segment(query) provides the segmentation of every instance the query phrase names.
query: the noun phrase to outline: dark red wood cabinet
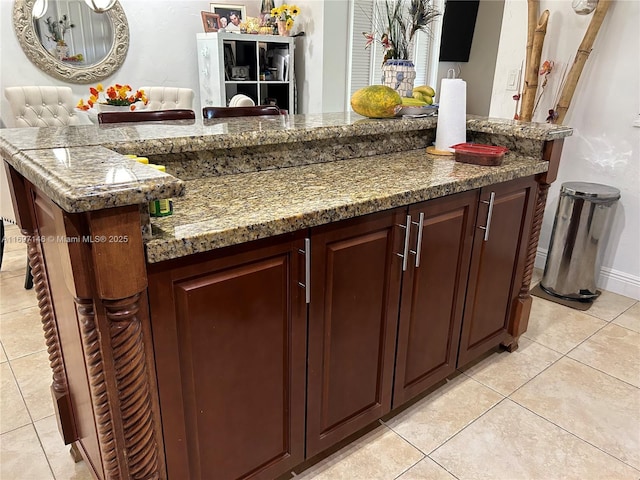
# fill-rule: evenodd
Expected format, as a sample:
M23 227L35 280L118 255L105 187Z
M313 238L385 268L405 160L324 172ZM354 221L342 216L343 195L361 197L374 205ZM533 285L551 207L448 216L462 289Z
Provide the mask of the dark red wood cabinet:
M291 235L247 248L234 248L199 256L190 265L149 267L149 295L153 318L153 331L168 477L179 479L270 479L282 474L304 460L304 425L306 358L306 307L304 291L298 284L304 277L304 259L299 250L304 248L304 237Z
M401 252L404 233L398 225L403 223L406 212L405 208L371 215L312 229L311 234L311 299L309 309L309 332L307 414L307 457L311 457L390 412L402 263L397 253Z
M413 206L408 210L412 220L410 261L403 277L393 399L394 408L422 392L455 371L467 280L468 276L478 197L477 190L432 200Z
M518 296L522 278L530 233L537 185L533 177L530 177L481 188L480 198L468 285L466 294L465 307L458 359L458 365L462 366L487 351L503 342L507 337L511 311ZM489 220L489 229L487 233L487 220Z
M537 184L531 177L313 228L296 233L148 266L150 307L168 478L272 479L352 435L453 373L455 369L506 340L511 310L520 290ZM490 217L488 236L485 228Z

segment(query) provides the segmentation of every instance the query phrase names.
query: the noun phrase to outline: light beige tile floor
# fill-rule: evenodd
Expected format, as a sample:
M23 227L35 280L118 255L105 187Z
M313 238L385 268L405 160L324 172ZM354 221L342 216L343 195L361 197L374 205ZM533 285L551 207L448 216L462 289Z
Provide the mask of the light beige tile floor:
M513 480L598 479L640 479L640 302L605 291L588 312L580 312L535 297L528 331L516 353L494 352L467 366L437 390L350 445L296 476L305 480L405 480L504 479ZM49 391L51 375L37 312L34 292L23 290L26 246L8 243L0 275L0 480L91 479L85 462L74 463L58 434ZM17 235L17 230L9 228L6 235Z

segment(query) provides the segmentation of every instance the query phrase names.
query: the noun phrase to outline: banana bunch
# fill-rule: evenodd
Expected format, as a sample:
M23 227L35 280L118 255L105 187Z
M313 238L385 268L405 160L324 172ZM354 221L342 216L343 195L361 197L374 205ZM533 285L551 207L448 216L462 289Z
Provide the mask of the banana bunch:
M420 101L424 102L424 104L429 105L433 104L433 98L435 95L435 91L432 87L427 85L415 87L413 89L413 98Z

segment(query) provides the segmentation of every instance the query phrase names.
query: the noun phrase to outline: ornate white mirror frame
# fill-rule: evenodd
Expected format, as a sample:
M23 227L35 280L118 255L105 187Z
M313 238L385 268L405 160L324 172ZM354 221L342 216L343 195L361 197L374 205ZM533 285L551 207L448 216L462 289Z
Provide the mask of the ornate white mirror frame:
M129 45L129 29L125 14L119 2L106 12L111 22L114 39L110 50L100 62L86 67L69 64L57 59L45 49L34 27L34 22L32 12L36 0L15 0L13 12L13 24L15 33L23 50L31 62L44 72L53 77L64 80L69 83L84 84L92 83L103 79L111 75L120 68L126 56Z

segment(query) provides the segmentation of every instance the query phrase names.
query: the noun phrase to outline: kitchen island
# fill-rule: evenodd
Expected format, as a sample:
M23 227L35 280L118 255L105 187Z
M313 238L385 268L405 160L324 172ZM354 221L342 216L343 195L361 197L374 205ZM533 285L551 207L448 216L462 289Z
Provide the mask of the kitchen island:
M91 466L96 478L276 478L333 447L429 389L463 365L499 344L513 350L527 325L531 299L528 293L547 190L557 171L564 137L571 135L571 128L468 117L468 140L507 146L510 150L501 166L486 167L457 163L450 158L428 156L424 149L435 140L435 118L371 120L350 113L226 119L204 124L142 124L1 130L0 149L9 173L19 223L26 237L53 373L52 387L61 434ZM149 219L147 203L172 197L174 215ZM122 156L131 152L166 166L167 175Z

